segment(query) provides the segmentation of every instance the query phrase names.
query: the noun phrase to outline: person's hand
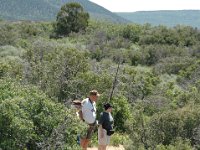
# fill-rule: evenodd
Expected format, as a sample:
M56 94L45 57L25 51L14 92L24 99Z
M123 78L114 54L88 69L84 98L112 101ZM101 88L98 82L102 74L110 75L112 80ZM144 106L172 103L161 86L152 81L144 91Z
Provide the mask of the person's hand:
M101 132L100 137L103 138L104 138L104 133L102 129Z

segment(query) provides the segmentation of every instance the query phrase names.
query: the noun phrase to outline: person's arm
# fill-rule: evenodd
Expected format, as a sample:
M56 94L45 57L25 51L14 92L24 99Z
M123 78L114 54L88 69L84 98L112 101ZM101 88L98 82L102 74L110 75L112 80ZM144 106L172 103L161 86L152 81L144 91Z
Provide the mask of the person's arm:
M104 136L103 129L102 125L104 121L103 113L101 113L100 120L99 119L99 123L100 137L103 138Z
M81 108L78 112L79 119L83 121L84 121L82 109Z
M86 102L84 100L82 103L81 111L79 113L79 117L82 118L80 119L84 121L85 119L83 114L87 113L86 112Z

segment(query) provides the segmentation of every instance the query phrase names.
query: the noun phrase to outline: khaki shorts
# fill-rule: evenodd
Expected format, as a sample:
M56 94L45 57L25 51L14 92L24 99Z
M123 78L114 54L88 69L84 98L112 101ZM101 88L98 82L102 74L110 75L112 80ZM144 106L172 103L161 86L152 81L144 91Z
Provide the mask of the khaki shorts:
M81 133L81 138L90 139L91 139L92 136L97 126L96 127L96 123L92 124L88 124L88 126L87 130Z
M110 136L107 135L107 131L104 129L103 128L103 133L104 135L102 139L101 137L100 128L98 128L98 144L101 145L109 145L110 141Z
M89 125L87 132L86 139L91 139L92 135L93 134L96 127L96 124L92 124L94 125Z

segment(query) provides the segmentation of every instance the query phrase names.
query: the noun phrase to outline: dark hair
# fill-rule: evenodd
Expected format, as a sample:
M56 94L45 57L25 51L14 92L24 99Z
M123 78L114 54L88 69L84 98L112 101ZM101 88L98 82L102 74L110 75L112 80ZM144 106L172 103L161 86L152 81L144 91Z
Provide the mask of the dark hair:
M104 103L104 109L106 110L113 107L110 103L106 103L105 105Z

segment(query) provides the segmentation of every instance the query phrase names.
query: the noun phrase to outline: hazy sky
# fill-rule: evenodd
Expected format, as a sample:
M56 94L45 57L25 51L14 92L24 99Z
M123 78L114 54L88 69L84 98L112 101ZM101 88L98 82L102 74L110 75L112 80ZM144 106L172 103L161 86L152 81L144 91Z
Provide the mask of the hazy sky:
M200 10L200 0L89 0L91 1L102 6L107 9L113 12L132 12L137 11L154 10L176 10L191 9Z

